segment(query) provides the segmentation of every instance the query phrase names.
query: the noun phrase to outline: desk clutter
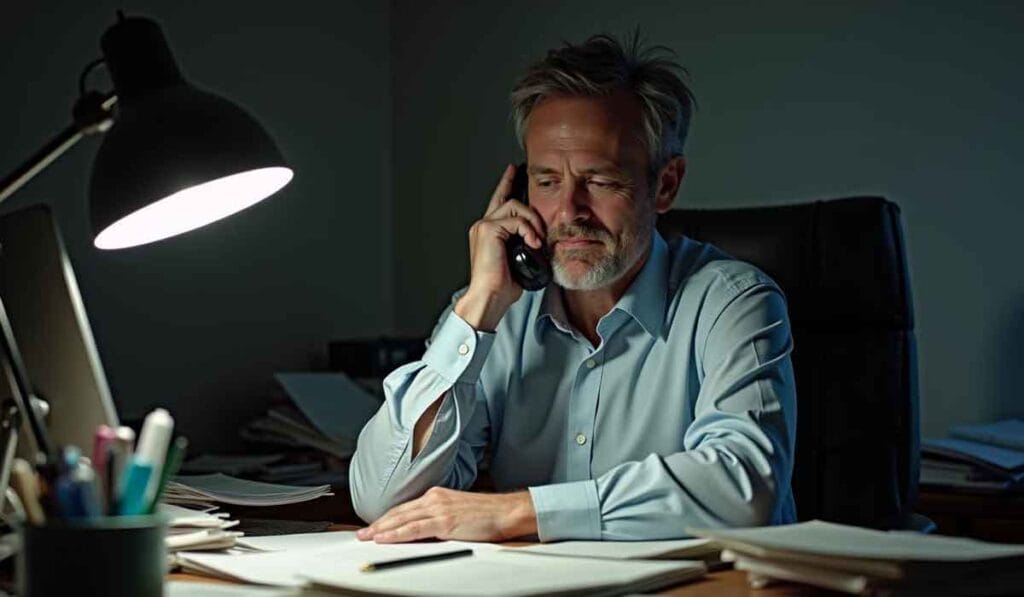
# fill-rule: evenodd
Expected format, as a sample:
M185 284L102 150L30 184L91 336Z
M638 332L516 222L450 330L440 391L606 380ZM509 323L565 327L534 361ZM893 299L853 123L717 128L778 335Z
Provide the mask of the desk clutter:
M987 424L954 426L949 430L950 437L926 439L922 443L922 451L920 482L921 486L932 486L994 492L1008 492L1024 490L1024 420L1010 419Z
M12 483L27 522L32 525L41 526L52 520L85 521L106 516L133 516L153 514L169 480L181 464L187 444L185 438L180 437L171 442L175 422L166 410L159 408L147 415L136 445L134 432L128 427L111 428L103 424L97 429L91 458L84 456L78 446L64 446L56 462L45 462L35 467L22 459L15 459L12 470Z
M604 544L600 556L593 556L594 542L569 542L557 555L530 548L508 548L493 544L452 541L384 545L359 541L353 532L334 532L246 538L241 539L237 548L224 553L177 553L176 562L184 571L237 582L276 587L302 588L330 592L354 592L377 595L519 595L616 594L650 591L702 577L708 569L702 560L635 559L638 553L644 558L691 553L706 553L707 539Z
M268 452L233 455L205 454L185 463L182 468L183 474L194 475L222 473L255 481L306 486L328 486L347 487L348 464L354 451L359 432L380 406L382 401L343 373L298 372L274 374L275 382L271 405L264 414L246 423L240 430L240 436L257 451Z
M722 559L747 572L751 586L762 587L776 580L797 582L853 594L1000 595L1024 593L1024 545L997 544L968 539L923 534L911 531L880 531L819 521L772 527L718 530L696 530L694 534L714 541L723 548Z

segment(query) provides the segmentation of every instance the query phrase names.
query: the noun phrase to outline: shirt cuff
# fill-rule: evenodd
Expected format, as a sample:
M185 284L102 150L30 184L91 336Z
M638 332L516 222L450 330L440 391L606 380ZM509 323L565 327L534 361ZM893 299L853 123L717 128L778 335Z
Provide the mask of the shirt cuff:
M494 332L484 332L476 330L452 311L438 330L426 351L422 360L450 382L476 383L495 337Z
M537 518L538 536L542 542L561 540L602 540L600 505L595 480L588 480L539 486L529 488Z

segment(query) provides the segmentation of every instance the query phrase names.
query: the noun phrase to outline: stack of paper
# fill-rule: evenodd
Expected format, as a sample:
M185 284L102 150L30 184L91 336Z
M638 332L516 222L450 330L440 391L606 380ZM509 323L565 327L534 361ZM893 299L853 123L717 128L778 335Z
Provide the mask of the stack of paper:
M168 484L164 498L164 503L200 507L209 507L215 504L230 504L246 506L273 506L305 502L333 494L329 485L306 487L275 484L244 480L218 473L208 475L178 476Z
M167 541L168 551L226 549L234 546L238 537L243 534L227 530L239 524L239 520L230 520L227 512L214 512L215 508L200 510L195 510L168 504L160 504L157 512L169 518Z
M769 578L800 582L849 593L891 592L952 595L1024 594L1024 546L987 543L975 540L929 535L906 531L879 531L818 521L791 525L727 530L695 530L695 534L715 541L723 546L722 559L734 562L737 569L749 571L753 585Z
M277 549L261 553L237 554L178 554L178 561L186 571L254 584L289 587L304 586L321 590L398 595L538 595L619 593L649 591L702 576L707 570L702 562L679 561L671 562L615 560L533 554L521 549L504 549L497 545L449 541L445 542L381 545L358 541L350 531L278 537L245 538L244 543L258 549ZM441 554L469 548L473 556L398 567L385 571L367 573L360 570L361 565L427 555Z
M342 373L278 373L275 378L287 397L287 402L272 407L265 415L251 422L242 429L242 437L250 441L287 447L309 448L342 460L348 460L354 451L359 432L380 406L379 400Z
M921 484L1005 491L1024 487L1024 420L1006 420L990 424L954 427L950 430L951 438L928 439L922 442Z

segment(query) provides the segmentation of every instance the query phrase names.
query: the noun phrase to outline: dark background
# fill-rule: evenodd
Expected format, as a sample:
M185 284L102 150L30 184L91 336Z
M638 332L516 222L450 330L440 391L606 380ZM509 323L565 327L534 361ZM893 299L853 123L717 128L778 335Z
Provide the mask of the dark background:
M518 72L549 47L599 31L625 33L639 25L650 41L673 47L689 70L700 105L687 147L690 169L676 204L703 207L777 204L856 194L882 194L903 207L918 325L923 433L941 435L950 424L1024 415L1024 269L1018 244L1024 212L1021 202L1023 8L1017 2L671 2L646 4L592 0L561 2L447 2L346 0L331 2L97 2L0 3L0 172L7 173L68 122L80 68L99 54L99 38L119 8L160 21L184 72L193 82L241 103L263 121L297 172L285 191L233 217L168 241L113 253L92 248L85 192L98 139L87 139L2 206L0 212L43 201L52 204L64 233L119 411L126 419L166 405L199 449L237 449L236 426L264 408L272 372L323 367L326 341L343 338L426 334L449 294L467 280L466 229L480 214L504 163L521 159L508 119L507 93ZM100 73L92 84L107 87Z

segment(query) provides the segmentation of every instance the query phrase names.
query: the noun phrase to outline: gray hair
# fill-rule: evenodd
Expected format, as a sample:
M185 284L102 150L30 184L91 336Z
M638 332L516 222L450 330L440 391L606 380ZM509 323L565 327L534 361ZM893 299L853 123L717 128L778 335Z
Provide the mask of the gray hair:
M664 46L643 47L641 36L636 31L625 45L609 34L593 35L578 46L567 42L560 48L549 50L545 58L533 64L528 71L514 86L510 96L512 107L511 116L520 147L525 150L525 132L532 110L541 99L554 95L605 97L620 89L631 91L640 100L644 133L641 139L647 150L649 158L649 176L653 178L670 159L683 154L683 147L696 101L691 91L683 80L688 73L675 59L675 52Z

